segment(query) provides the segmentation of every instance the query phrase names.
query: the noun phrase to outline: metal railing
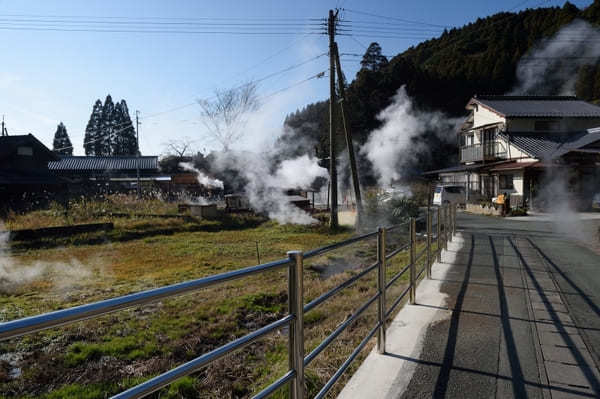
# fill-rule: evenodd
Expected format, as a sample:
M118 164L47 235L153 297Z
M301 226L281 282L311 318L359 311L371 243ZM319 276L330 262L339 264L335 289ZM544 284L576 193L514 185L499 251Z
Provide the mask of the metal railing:
M289 394L292 399L304 398L304 369L349 326L377 300L377 322L314 398L321 398L325 396L373 336L377 334L378 353L385 353L386 337L386 322L408 293L409 303L414 304L416 300L416 285L425 270L427 278L431 278L431 267L434 259L441 260L441 253L456 231L456 206L437 207L437 219L435 230L432 218L434 211L429 207L426 216L425 247L417 254L416 223L420 219L411 218L409 222L385 228L337 243L305 252L290 251L287 258L220 274L83 305L7 322L0 324L0 341L6 340L47 329L97 317L121 310L192 292L229 281L283 268L288 268L288 314L282 318L116 395L112 399L141 398L159 390L180 378L193 373L213 362L252 343L268 334L285 326L289 327L288 342L289 371L253 397L266 398L286 384L290 384ZM304 260L377 236L377 261L359 273L304 305ZM377 268L377 293L362 305L314 349L306 355L304 348L304 314L325 302L339 292L352 285ZM386 254L386 234L409 224L409 243ZM407 249L410 251L410 262L386 282L386 262ZM386 291L409 270L409 285L386 310ZM425 265L418 273L415 265L426 255ZM437 245L436 251L432 251L433 237Z
M506 148L502 142L498 141L492 141L460 147L460 162L473 162L477 161L490 160L498 158L502 159L507 157L507 153Z

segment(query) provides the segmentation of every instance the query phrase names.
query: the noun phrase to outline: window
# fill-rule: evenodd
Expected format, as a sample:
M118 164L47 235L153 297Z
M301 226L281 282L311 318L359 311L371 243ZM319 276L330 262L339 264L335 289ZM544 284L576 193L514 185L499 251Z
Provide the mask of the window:
M21 146L17 147L17 153L18 155L33 156L33 151L32 147L26 146Z
M499 186L500 190L506 189L511 190L514 188L513 181L513 176L512 174L510 175L500 175L499 178Z
M444 188L445 191L452 194L460 194L464 192L464 188L461 186L449 186Z
M558 121L535 121L534 124L534 130L537 131L556 131L560 130L560 122Z

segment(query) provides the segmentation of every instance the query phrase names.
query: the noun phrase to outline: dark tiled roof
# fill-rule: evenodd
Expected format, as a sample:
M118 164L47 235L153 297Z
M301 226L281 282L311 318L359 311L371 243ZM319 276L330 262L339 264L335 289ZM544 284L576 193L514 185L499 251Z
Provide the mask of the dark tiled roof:
M113 157L77 156L65 156L58 161L48 162L48 169L55 171L95 171L118 170L122 171L126 170L135 171L138 165L140 170L158 170L158 156L142 156L138 158L134 156L126 157L117 156Z
M470 103L475 102L493 110L506 117L579 117L583 118L600 117L600 107L586 102L570 96L475 96Z
M589 129L585 131L566 134L567 133L542 133L520 132L510 132L510 142L537 159L554 159L563 155L572 150L581 148L596 141L600 141L600 129ZM507 137L507 132L499 134L505 138Z
M42 156L49 160L56 160L60 158L50 150L41 142L31 134L26 135L0 136L0 160L15 153L17 148L21 146L32 146L35 150L35 155L38 157Z

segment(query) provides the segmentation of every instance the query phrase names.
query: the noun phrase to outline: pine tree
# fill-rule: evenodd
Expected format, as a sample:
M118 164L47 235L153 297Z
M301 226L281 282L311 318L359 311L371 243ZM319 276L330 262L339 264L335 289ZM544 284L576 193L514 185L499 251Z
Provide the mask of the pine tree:
M366 69L373 71L378 71L389 63L386 57L382 55L382 50L380 46L377 42L372 42L369 46L364 55L361 61L361 68Z
M99 138L100 146L100 154L96 155L108 156L113 155L112 152L114 146L115 138L113 133L115 132L114 105L112 98L109 93L106 98L102 108L101 123Z
M101 101L98 99L94 104L91 116L86 128L83 144L86 156L98 156L102 155L101 148L102 144L99 139L100 139L101 130L102 110L103 106Z
M62 155L71 156L73 152L72 144L68 135L65 125L61 121L55 133L53 143L53 151L58 154Z
M115 119L118 134L114 135L118 138L118 144L113 151L113 155L135 155L137 152L137 141L134 127L130 117L127 105L125 100L121 100L115 107L116 118Z

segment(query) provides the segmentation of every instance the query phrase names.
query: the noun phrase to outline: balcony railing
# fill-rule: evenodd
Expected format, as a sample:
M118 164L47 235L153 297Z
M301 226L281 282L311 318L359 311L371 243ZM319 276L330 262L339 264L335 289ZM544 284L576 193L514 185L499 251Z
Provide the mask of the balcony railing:
M473 162L486 160L503 159L507 158L507 152L504 143L497 141L488 142L462 147L461 148L461 162Z

